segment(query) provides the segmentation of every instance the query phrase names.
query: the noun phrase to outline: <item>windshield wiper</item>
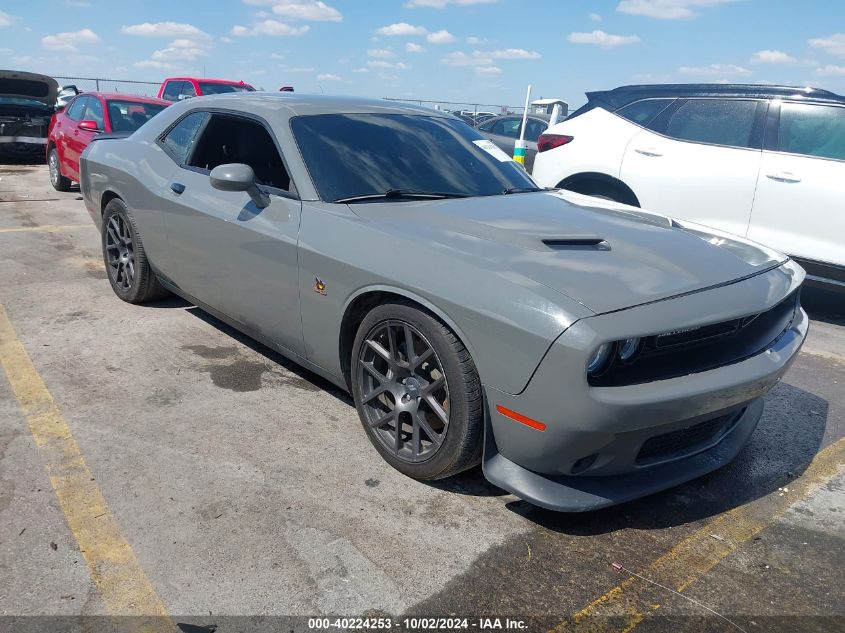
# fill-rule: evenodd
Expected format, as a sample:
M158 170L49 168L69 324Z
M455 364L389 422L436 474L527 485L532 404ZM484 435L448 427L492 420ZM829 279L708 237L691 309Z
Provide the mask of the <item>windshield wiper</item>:
M513 187L504 189L500 194L505 195L520 193L534 192L541 191L545 191L547 188L535 187Z
M382 193L365 194L347 197L334 200L335 203L345 203L364 202L374 200L398 200L421 199L437 199L460 198L468 197L467 194L444 192L430 192L407 189L390 189Z

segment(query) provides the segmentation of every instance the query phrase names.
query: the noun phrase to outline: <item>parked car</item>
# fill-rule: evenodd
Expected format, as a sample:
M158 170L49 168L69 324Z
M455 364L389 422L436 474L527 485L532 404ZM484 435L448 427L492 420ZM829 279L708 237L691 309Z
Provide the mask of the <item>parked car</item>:
M79 182L79 156L98 133L132 133L171 103L166 101L149 97L113 93L89 92L74 97L67 106L54 113L50 122L46 150L46 156L52 186L59 191L68 191L72 181Z
M513 156L515 143L519 139L522 122L522 115L505 115L488 119L478 126L479 131L503 150L509 156ZM525 135L524 139L527 143L525 158L525 169L531 173L537 151L537 141L539 137L548 127L550 116L546 115L529 114L527 118Z
M627 86L604 92L588 93L588 103L541 138L539 153L532 174L540 185L570 189L685 218L756 240L793 256L807 270L809 283L845 292L845 213L841 213L845 192L845 97L824 90L760 85L695 85Z
M113 291L126 302L143 303L172 291L351 393L365 431L378 453L400 472L423 481L452 475L482 461L487 479L534 504L566 512L598 508L658 491L714 470L731 460L747 441L762 413L762 396L779 380L802 345L809 324L798 298L805 272L786 256L722 232L566 192L539 190L522 168L471 127L442 112L381 101L307 94L218 95L174 104L128 138L97 138L83 154L81 188L86 207L101 233L104 262Z
M58 89L58 83L51 77L34 73L10 70L0 70L0 155L21 159L30 159L42 156L47 140L49 122L54 110Z
M55 106L57 109L66 107L67 103L74 97L82 92L78 88L76 85L67 85L62 87L58 92Z
M246 92L255 91L254 87L242 81L237 81L189 77L174 77L163 80L158 92L158 98L173 102L192 97L237 92Z

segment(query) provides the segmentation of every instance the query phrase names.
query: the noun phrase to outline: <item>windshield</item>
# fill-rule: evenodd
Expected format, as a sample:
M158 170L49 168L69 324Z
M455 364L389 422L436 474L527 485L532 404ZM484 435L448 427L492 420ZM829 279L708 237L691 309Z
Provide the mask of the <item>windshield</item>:
M133 132L139 128L156 114L163 110L166 106L158 104L128 101L112 100L108 100L107 103L109 118L111 122L112 131L117 132Z
M381 194L388 191L440 192L447 195L462 196L484 196L501 194L507 190L537 187L524 170L473 129L462 122L448 117L421 115L387 114L325 114L294 117L291 122L292 131L320 198L332 202L349 198Z
M203 95L224 94L224 93L245 92L254 91L255 89L251 86L247 84L232 84L224 83L204 82L200 81L199 84L200 89Z

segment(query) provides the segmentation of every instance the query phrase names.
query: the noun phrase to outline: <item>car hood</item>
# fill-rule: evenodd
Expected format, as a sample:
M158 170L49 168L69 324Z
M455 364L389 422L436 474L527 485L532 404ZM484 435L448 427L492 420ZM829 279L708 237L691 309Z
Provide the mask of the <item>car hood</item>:
M51 107L55 104L58 91L58 85L55 79L44 75L20 71L0 70L0 96L30 99L40 102Z
M353 212L400 239L424 240L432 249L432 256L450 256L487 269L494 275L531 280L560 292L596 313L605 313L729 283L770 269L788 260L786 256L749 241L708 228L620 204L561 191L543 192L448 200L355 204L350 206Z

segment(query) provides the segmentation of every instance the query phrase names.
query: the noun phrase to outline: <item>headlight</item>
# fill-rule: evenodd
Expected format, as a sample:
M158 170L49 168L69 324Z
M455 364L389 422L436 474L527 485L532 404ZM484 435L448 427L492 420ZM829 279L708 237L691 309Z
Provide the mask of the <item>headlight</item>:
M588 375L594 376L602 372L607 366L612 358L613 343L603 343L596 351L588 363L587 368Z
M620 341L618 349L618 357L623 362L627 362L633 359L640 347L641 339L636 337Z

